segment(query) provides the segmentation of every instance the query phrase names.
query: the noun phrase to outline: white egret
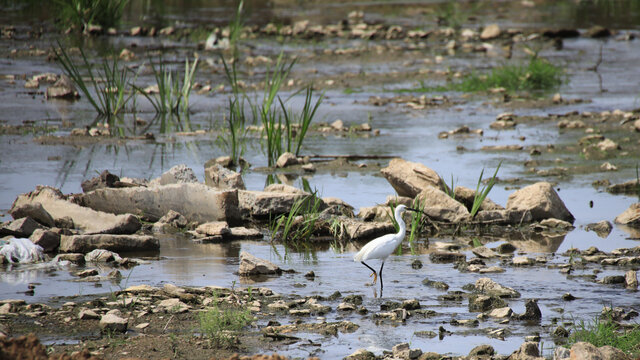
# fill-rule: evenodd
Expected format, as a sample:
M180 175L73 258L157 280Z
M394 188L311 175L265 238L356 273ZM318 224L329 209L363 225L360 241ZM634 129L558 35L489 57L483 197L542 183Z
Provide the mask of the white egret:
M373 272L371 276L374 276L373 284L375 284L379 273L381 285L381 293L383 288L382 272L385 261L403 240L406 232L406 225L402 217L402 215L406 210L417 211L404 205L398 205L395 210L394 216L399 228L398 232L394 234L386 234L371 241L364 246L354 257L354 262L360 262ZM382 263L378 273L363 261L371 259L381 259Z

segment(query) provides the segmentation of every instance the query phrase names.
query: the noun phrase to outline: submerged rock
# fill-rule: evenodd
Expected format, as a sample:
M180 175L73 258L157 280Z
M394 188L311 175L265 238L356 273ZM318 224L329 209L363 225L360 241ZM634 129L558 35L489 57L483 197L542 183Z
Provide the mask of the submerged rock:
M475 290L483 294L497 296L503 298L519 298L521 293L511 288L503 286L492 280L489 278L485 277L477 280L474 286Z
M530 211L534 221L538 221L550 218L554 218L573 223L575 219L566 207L551 184L547 182L540 182L521 189L513 193L509 196L506 208L509 210L521 210Z
M56 98L59 99L76 99L80 97L80 96L72 81L68 76L63 74L53 85L47 88L45 96L46 99Z
M596 232L597 235L602 238L606 238L610 233L612 231L613 225L612 223L606 220L604 220L599 222L587 224L585 228L588 231L592 231Z
M537 304L537 299L527 299L525 303L525 314L516 315L516 319L520 320L535 321L539 321L543 318L540 310Z
M468 308L470 312L485 312L494 309L498 308L502 308L506 306L506 302L499 297L491 295L475 294L469 295L469 301Z

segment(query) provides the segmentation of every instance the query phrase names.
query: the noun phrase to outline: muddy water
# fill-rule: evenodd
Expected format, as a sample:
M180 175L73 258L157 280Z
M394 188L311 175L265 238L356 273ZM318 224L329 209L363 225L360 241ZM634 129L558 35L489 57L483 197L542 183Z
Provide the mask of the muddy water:
M326 245L301 254L265 242L241 241L225 244L195 244L179 236L163 237L159 259L123 272L124 278L119 284L72 282L72 268L58 268L45 265L11 267L0 273L0 298L23 298L30 302L57 302L52 297L109 293L130 285L170 283L187 286L267 286L279 293L300 295L363 294L366 308L377 312L382 301L415 298L438 315L429 319L410 318L405 325L389 322L375 323L370 315L344 315L330 311L326 321L348 319L362 326L354 333L326 339L312 334L298 334L323 345L322 350L314 346L296 346L278 351L293 356L317 355L327 358L342 357L364 346L378 354L400 342L411 342L411 346L440 353L465 354L476 345L489 343L504 355L516 349L527 335L540 333L550 348L553 342L548 336L556 320L591 319L606 305L638 307L637 295L619 288L568 279L557 270L540 265L531 270L506 267L506 273L490 275L493 280L521 291L522 298L508 302L515 312L524 312L524 299L537 297L544 317L541 325L499 324L491 320L481 322L476 329L449 325L450 320L475 318L467 311L466 302L449 303L438 300L441 291L420 285L424 278L447 282L454 291L482 276L458 272L449 264L432 264L427 255L431 248L423 238L416 254L405 248L404 255L390 257L385 266L385 290L383 299L375 299L366 268L350 260L358 247L350 243L343 248ZM479 151L483 145L540 145L575 142L583 133L560 134L553 123L519 125L515 131L494 131L487 127L497 114L508 110L524 115L560 114L575 110L595 112L637 108L640 49L636 41L596 40L581 38L565 40L562 52L544 46L540 55L568 66L571 81L559 90L564 97L591 100L577 105L515 109L504 109L483 97L465 98L454 107L415 111L401 105L378 107L366 104L369 96L393 96L376 83L362 85L361 92L346 94L342 88L327 88L325 104L320 108L319 121L343 120L347 125L368 122L382 133L376 137L317 135L305 140L305 153L326 155L359 154L397 156L431 166L448 181L453 174L457 184L473 187L483 166L489 172L501 162L500 179L521 178L526 183L541 180L555 181L560 195L576 219L576 229L555 241L522 244L521 250L532 256L544 255L550 264L567 262L567 258L557 255L573 247L585 249L593 245L604 251L640 245L627 231L617 226L605 240L581 228L590 222L612 220L638 198L605 194L590 186L593 181L609 177L613 182L629 180L636 175L631 166L614 173L577 174L566 178L541 178L526 172L523 162L531 158L527 151L503 153ZM80 192L80 182L105 169L123 176L153 178L177 164L188 164L202 181L204 161L227 153L215 142L216 132L198 136L164 135L155 142L135 141L70 145L41 145L33 142L38 133L0 136L0 214L4 220L15 196L42 184L57 186L65 193ZM623 8L604 11L608 24L582 15L596 11L570 2L555 2L530 10L513 1L495 13L485 6L477 10L484 24L497 19L501 25L524 28L546 26L551 12L562 26L585 28L597 23L625 30L634 29L639 14L631 2L619 2ZM94 114L85 101L74 102L44 101L41 91L26 91L18 79L17 85L0 88L0 121L14 125L30 120L42 125L59 125L58 136L94 122ZM333 23L354 9L364 10L367 15L394 23L414 25L432 18L421 13L422 6L401 3L392 13L386 4L366 3L339 5L323 3L300 8L277 4L272 10L257 3L250 19L272 18L291 22L312 14L318 22ZM307 176L309 182L322 196L340 197L357 208L383 202L394 190L376 171L365 168L357 171L339 169ZM150 10L148 2L136 1L125 17L126 25L134 25L142 12L146 21L165 25L178 20L190 24L223 21L230 4L164 2L166 7ZM405 57L392 55L384 62L375 56L339 58L318 62L313 58L302 59L297 70L301 75L314 68L327 77L349 72L383 73L402 67ZM244 250L297 272L248 284L236 276L239 252ZM194 110L190 119L194 129L211 129L222 117L226 94L193 95ZM32 75L43 72L60 72L58 66L40 57L26 56L0 62L0 75ZM92 43L96 48L128 45L133 41L149 47L161 44L175 48L167 55L180 59L196 47L182 41L117 37ZM446 58L436 69L486 68L488 62L499 64L503 60L465 55ZM303 53L327 48L358 47L367 42L328 40L313 44L291 42L286 48ZM464 125L485 130L484 137L437 139L437 134ZM250 170L243 176L248 189L263 189L266 174ZM267 163L257 144L249 144L245 156L256 168ZM489 196L503 206L513 189L501 182ZM416 331L428 330L436 332L441 325L454 333L441 339L415 336ZM10 48L25 48L24 43L2 40L0 55L8 60ZM220 75L205 67L198 80L222 83ZM505 340L486 337L487 329L508 328ZM569 163L580 161L575 154L542 154L552 160L559 156ZM45 49L52 43L52 35L31 42L36 47ZM271 55L278 52L255 40L247 42ZM407 53L409 61L433 56L436 51L423 54ZM589 70L596 62L602 45L604 59L597 72ZM384 87L415 87L411 78ZM570 291L578 300L564 303L560 296ZM24 295L29 283L37 284L33 296ZM418 271L410 264L419 258L426 266ZM597 278L622 272L616 269L605 269ZM313 269L316 279L309 281L302 274ZM437 7L438 3L424 5L427 10ZM384 160L364 163L386 165ZM582 271L590 275L593 267ZM300 186L299 177L292 184ZM486 243L493 248L498 242ZM452 241L448 238L430 241Z

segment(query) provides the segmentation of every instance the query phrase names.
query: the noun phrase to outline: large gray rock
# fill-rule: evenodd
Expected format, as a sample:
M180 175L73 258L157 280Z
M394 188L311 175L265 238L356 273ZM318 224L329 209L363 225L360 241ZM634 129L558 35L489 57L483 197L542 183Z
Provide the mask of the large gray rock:
M159 177L150 181L149 186L152 187L172 184L191 183L198 183L198 181L194 171L188 167L184 164L180 164L173 167Z
M640 227L640 202L638 203L634 203L629 206L626 210L615 218L615 223L629 226L634 227Z
M36 229L29 238L33 243L42 247L45 252L51 252L55 250L59 247L60 241L60 234L53 231L42 229Z
M621 360L632 359L621 350L608 346L604 346L599 348L590 343L584 342L577 342L570 348L570 359L573 360Z
M55 227L55 222L53 218L44 208L40 203L35 202L33 203L27 203L20 205L22 206L13 207L10 212L12 217L15 219L21 219L19 218L29 217L41 224L50 227Z
M492 295L497 296L503 298L519 298L521 293L511 288L501 285L487 277L476 280L475 286L475 290L481 293L488 295Z
M476 215L473 220L478 223L500 225L517 225L532 222L532 216L530 212L525 210L480 210Z
M10 223L0 229L0 235L11 235L17 237L23 238L27 238L31 236L35 230L44 228L37 222L29 217L24 217L10 222Z
M240 173L233 171L222 166L219 164L215 163L212 165L205 168L205 184L218 189L238 189L245 190L246 188L244 182Z
M259 191L239 190L238 195L239 207L243 213L256 217L260 217L275 216L289 212L293 204L298 200L312 196L312 195L304 191L291 186L279 184L274 184L266 187L264 191ZM320 210L323 210L326 206L323 202L320 206Z
M469 219L469 212L465 206L452 198L443 191L435 187L429 186L423 189L416 197L416 201L420 201L420 205L424 205L424 211L432 220L456 223Z
M78 201L83 205L92 209L117 214L132 213L142 216L151 221L156 221L171 210L178 212L191 221L203 222L212 221L226 221L231 224L240 222L240 215L238 207L238 194L236 190L216 190L201 183L181 183L154 187L110 188L99 189L85 194L78 195Z
M281 274L282 270L276 265L266 260L258 258L248 252L242 251L240 254L239 275L243 276L262 275L277 274Z
M99 325L102 330L106 332L110 331L111 332L119 332L123 333L126 332L128 325L128 320L119 316L115 314L109 314L109 313L102 316Z
M400 196L406 196L412 198L416 197L423 190L428 187L442 188L443 182L437 173L433 170L422 164L408 161L398 158L391 160L386 168L380 169L383 175Z
M514 192L508 198L506 209L508 210L530 211L534 222L550 218L555 218L573 223L575 219L566 207L551 184L547 182L538 182Z
M462 186L456 186L454 190L455 200L461 203L470 211L472 208L475 195L475 190ZM497 204L487 197L481 204L479 210L504 210L504 207Z
M159 240L151 236L141 235L123 235L97 234L95 235L83 235L61 236L59 252L86 253L95 249L104 249L117 252L159 250Z
M13 204L12 209L24 206L26 204L40 203L45 210L52 216L55 222L68 222L69 217L76 228L83 230L88 233L101 233L124 234L133 233L140 229L141 225L138 219L130 214L120 215L98 211L85 207L79 205L68 200L59 190L46 186L38 186L35 190L29 193L19 195Z
M518 350L511 354L508 358L508 360L544 360L545 358L540 356L539 348L537 342L530 341L532 342L526 342L522 344Z

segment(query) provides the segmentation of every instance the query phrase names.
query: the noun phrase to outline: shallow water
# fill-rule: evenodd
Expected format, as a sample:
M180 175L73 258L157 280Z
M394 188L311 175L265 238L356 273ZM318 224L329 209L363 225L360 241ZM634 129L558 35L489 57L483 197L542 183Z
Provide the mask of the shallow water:
M334 292L365 295L365 306L374 313L384 300L418 299L423 306L439 314L429 319L410 318L404 325L384 321L377 326L371 316L327 314L327 322L345 318L362 326L356 332L326 339L314 334L297 334L324 346L295 346L277 351L290 356L316 355L327 358L342 357L364 346L378 354L400 342L410 342L412 347L442 353L465 354L476 345L490 343L500 354L508 354L522 343L524 336L539 332L550 348L554 341L548 338L553 318L591 320L606 305L639 308L637 295L621 288L568 279L557 270L538 265L534 270L507 267L506 273L489 275L493 280L522 292L522 298L508 302L517 314L524 311L524 299L537 298L543 314L542 325L500 324L492 320L480 322L478 329L450 326L450 320L476 317L468 313L466 303L442 303L436 298L444 292L420 285L424 278L447 282L454 291L484 275L457 272L450 264L431 264L425 238L415 255L405 248L404 255L391 257L386 263L384 299L374 298L374 288L364 285L370 280L367 268L350 260L359 246L348 244L342 250L325 244L307 253L290 253L280 245L272 246L265 241L239 241L226 244L197 244L177 236L162 237L159 259L123 272L121 284L73 282L72 267L18 266L0 272L0 299L23 298L30 302L57 302L53 297L108 293L137 284L196 286L264 286L283 294L327 296ZM566 263L567 259L557 255L572 247L585 249L593 245L604 251L640 245L627 230L616 226L606 240L582 229L586 224L603 220L612 220L638 198L627 196L613 196L591 187L592 182L606 177L615 182L635 178L635 169L628 167L614 173L579 174L565 178L541 178L526 172L522 162L531 158L527 151L507 153L476 151L485 145L520 144L524 146L576 141L583 133L561 135L552 123L519 125L514 131L494 131L487 127L497 114L508 110L485 103L486 98L472 98L454 107L415 111L400 105L377 107L366 104L369 96L394 96L375 84L348 95L340 89L329 89L319 114L319 121L343 120L347 124L359 124L370 121L373 128L382 130L379 137L313 136L305 140L304 154L338 155L357 154L396 156L426 164L448 181L453 174L456 184L474 187L483 167L490 174L501 161L500 179L554 180L560 196L576 218L576 229L555 241L521 244L529 256L544 255L551 263ZM202 181L205 160L227 154L215 140L216 133L191 137L172 135L160 136L156 142L135 141L77 146L35 144L32 138L38 134L0 136L0 217L4 221L15 197L42 184L58 187L65 193L81 192L80 183L106 169L120 176L154 178L178 163L188 165ZM565 40L562 52L545 47L540 55L568 66L571 80L559 90L564 98L588 98L592 102L556 107L516 109L517 114L540 115L582 111L629 110L638 106L638 41L594 40L582 37ZM11 125L28 120L61 126L66 120L79 128L94 122L94 113L85 101L73 102L45 101L41 93L31 93L18 85L0 87L0 120ZM335 23L353 9L364 10L367 16L393 19L402 24L417 24L424 15L415 15L424 6L411 3L351 3L344 5L322 3L298 7L277 6L270 10L257 3L251 19L270 17L290 21L301 19L307 10L318 22ZM378 172L366 169L322 172L304 176L322 196L338 197L357 208L383 203L394 190ZM584 28L603 20L581 16L595 10L572 2L550 2L523 18L519 2L507 2L497 13L481 8L479 15L488 22L497 17L502 26L540 27L552 12L563 26ZM141 11L148 21L199 23L216 22L229 10L229 3L169 2L158 13L172 14L163 17L141 5L149 2L133 1L134 6L124 17L129 26ZM365 73L380 74L403 65L404 58L382 61L375 57L338 59L319 62L303 58L296 71L303 74L313 67L321 74ZM8 50L25 44L2 39L0 43L0 75L60 72L57 65L37 56L9 59ZM240 251L246 251L297 272L249 284L236 275ZM193 95L194 112L190 119L194 128L208 129L222 117L227 94ZM143 46L171 45L176 60L193 51L195 46L181 41L119 37L99 41L92 46L108 48L136 42ZM625 30L637 29L638 12L631 2L620 2L621 8L605 12L610 23L601 24ZM461 54L433 67L438 69L482 67L502 60ZM287 49L318 52L325 48L362 47L364 41L329 40L315 44L291 42ZM438 139L436 134L463 126L486 129L483 137ZM243 176L248 189L263 189L266 179L265 173L250 170ZM266 161L257 144L252 144L244 155L254 167L266 166ZM441 324L454 335L430 339L414 336L414 331L429 330L436 332ZM512 190L499 182L489 196L503 206ZM486 329L505 327L510 331L504 340L485 337ZM256 52L276 53L275 44L255 42ZM596 63L601 45L604 53L598 74L587 69ZM222 80L209 69L200 72L201 79ZM32 44L38 48L47 48L52 38L46 36ZM580 299L569 303L560 299L566 291ZM611 268L598 274L598 278L623 271ZM36 283L34 296L24 294L29 283ZM417 258L426 266L419 270L412 269L411 264ZM310 282L302 275L313 269L316 279ZM22 25L19 12L11 19ZM566 155L566 162L576 161L575 155ZM401 87L416 85L403 83L387 85ZM427 50L426 56L432 57L438 50ZM66 127L56 134L64 134L71 129ZM299 177L292 183L300 187ZM459 145L470 151L456 150ZM386 165L385 160L371 162Z

